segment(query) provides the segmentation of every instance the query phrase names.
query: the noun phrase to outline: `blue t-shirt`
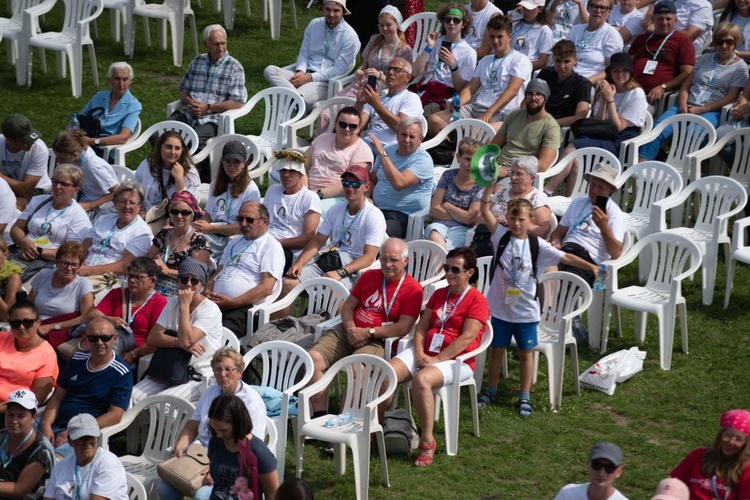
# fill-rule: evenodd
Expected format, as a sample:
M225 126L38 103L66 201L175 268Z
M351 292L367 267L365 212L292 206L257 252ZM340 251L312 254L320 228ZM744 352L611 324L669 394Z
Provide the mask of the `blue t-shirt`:
M82 113L98 107L104 108L104 114L99 117L101 126L100 133L100 137L105 137L118 134L123 127L128 128L131 132L135 131L140 112L142 111L142 105L128 90L118 102L113 110L109 112L109 104L111 91L103 91L97 92L81 111Z
M237 498L229 492L240 473L239 452L231 452L227 450L222 439L212 437L209 442L208 449L208 455L210 462L210 475L214 482L210 500L218 500ZM277 470L277 460L262 440L253 435L250 444L250 449L257 459L259 476ZM263 492L259 482L261 495Z
M434 185L434 164L429 154L421 148L411 155L401 156L397 154L398 145L394 144L384 148L397 170L402 172L408 169L420 180L416 185L397 191L391 185L382 169L381 158L377 157L372 170L376 173L378 181L373 192L373 200L375 205L382 210L392 210L412 214L429 207Z
M76 352L72 357L59 381L58 385L67 392L60 404L57 419L54 423L55 427L66 428L70 418L81 413L88 413L97 418L107 412L112 404L125 410L129 409L133 383L133 378L130 367L119 355L115 354L115 358L106 366L96 371L89 370L87 363L90 357L90 352Z

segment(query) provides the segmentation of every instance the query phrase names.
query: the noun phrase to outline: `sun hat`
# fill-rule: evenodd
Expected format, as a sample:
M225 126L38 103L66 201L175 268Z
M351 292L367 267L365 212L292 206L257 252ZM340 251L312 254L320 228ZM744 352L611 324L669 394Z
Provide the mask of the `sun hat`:
M330 2L334 2L339 4L343 7L344 13L344 15L349 15L352 13L347 9L346 4L346 0L326 0L323 2L323 6L324 4Z
M305 163L305 157L298 151L292 149L288 149L279 152L275 152L274 155L276 159L273 165L273 171L277 172L283 170L291 170L306 174Z
M596 177L606 182L615 188L617 185L617 180L618 172L615 167L605 163L600 163L595 166L591 172L584 174L584 180L589 181L590 177Z

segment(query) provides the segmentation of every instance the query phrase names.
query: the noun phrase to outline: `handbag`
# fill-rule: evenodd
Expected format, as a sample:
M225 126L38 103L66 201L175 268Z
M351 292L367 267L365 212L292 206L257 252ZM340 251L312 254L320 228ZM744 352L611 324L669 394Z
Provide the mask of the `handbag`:
M148 376L172 386L180 385L192 380L200 381L201 377L190 364L192 354L184 349L176 348L157 348L154 353L148 368L143 376ZM166 330L164 333L169 336L177 338L177 332L173 330Z
M101 130L101 125L100 118L104 113L104 107L96 107L78 115L80 129L86 132L87 137L94 138L99 137Z
M257 458L251 449L249 440L246 438L238 442L239 451L240 474L233 488L233 494L238 495L245 490L249 490L253 494L252 498L259 499L260 495L259 475ZM241 481L243 477L246 481Z
M331 271L337 270L342 267L342 263L340 255L337 249L331 248L330 250L324 253L320 254L317 263L318 267L325 273Z
M593 139L615 141L619 138L619 132L616 126L610 121L593 118L584 118L573 123L570 127L571 131L576 138L587 137Z
M206 448L198 444L193 444L185 451L181 457L173 457L157 465L157 473L160 478L179 491L182 495L192 497L198 489L202 486L205 476L204 472L209 466L209 460Z

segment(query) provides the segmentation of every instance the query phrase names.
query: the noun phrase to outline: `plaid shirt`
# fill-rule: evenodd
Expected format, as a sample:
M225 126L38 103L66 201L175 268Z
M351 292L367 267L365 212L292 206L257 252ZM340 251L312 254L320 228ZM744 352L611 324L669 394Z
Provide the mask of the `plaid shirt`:
M208 54L200 54L193 59L179 85L179 91L188 93L193 97L209 104L227 101L234 101L244 104L247 100L247 91L245 87L245 74L241 63L228 54L223 58L211 63ZM191 126L196 126L208 123L218 123L218 114L212 114L199 117L195 117L185 108L185 114L189 118Z

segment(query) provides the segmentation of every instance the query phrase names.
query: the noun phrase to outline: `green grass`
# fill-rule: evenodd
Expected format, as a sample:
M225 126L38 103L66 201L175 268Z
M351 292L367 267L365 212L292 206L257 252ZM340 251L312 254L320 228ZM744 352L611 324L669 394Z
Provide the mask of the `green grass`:
M731 308L722 310L725 266L719 265L715 303L710 308L700 305L700 278L684 284L683 291L688 300L690 355L681 354L677 341L670 372L659 370L656 322L651 318L644 348L648 353L643 372L620 386L613 397L589 390L575 396L567 369L561 412L555 414L548 409L546 363L543 359L538 382L533 391L536 414L527 420L517 416L513 408L518 384L518 362L510 360L510 379L501 381L501 405L480 411L481 438L471 434L471 417L466 396L462 404L458 456L445 456L442 421L435 427L438 449L434 464L425 470L412 468L413 457L388 457L392 488L382 489L379 462L374 456L371 463L370 496L374 498L476 498L489 495L510 499L551 498L564 483L586 481L585 461L589 448L600 439L617 442L625 453L625 471L617 486L632 499L650 498L657 483L694 447L709 444L717 430L719 413L729 408L750 406L750 378L747 327L750 271L742 267L737 274ZM16 87L14 68L7 63L4 44L0 58L0 117L15 111L27 115L48 143L67 124L71 113L80 110L95 91L106 89L105 73L109 63L124 59L122 46L110 39L108 15L100 18L96 47L101 85L95 88L84 53L83 97L72 99L69 79L58 80L54 71L54 58L48 54L49 74L42 74L36 50L32 88ZM268 24L260 22L258 2L253 2L253 16L248 18L241 7L236 17L236 28L229 36L229 51L244 64L249 95L267 86L261 74L267 64L286 65L295 59L304 26L314 13L304 14L298 1L299 30L292 29L287 2L283 5L282 40L271 41ZM187 35L184 67L173 67L171 52L145 46L141 21L137 23L134 65L136 78L131 90L145 106L141 116L144 128L165 118L165 103L177 99L177 84L192 56L190 39ZM350 459L346 475L334 476L332 459L314 446L306 446L304 476L312 485L318 498L354 498L354 488ZM635 345L631 313L624 312L624 337L610 339L609 352ZM213 10L209 0L203 0L204 6L196 9L199 28L222 19ZM258 111L240 121L237 128L243 133L259 132L263 112ZM579 349L581 372L602 356L582 345ZM56 29L59 24L59 5L46 17L45 29ZM287 452L287 476L293 475L295 460L291 440ZM147 153L128 155L128 166L135 167ZM426 2L433 11L436 1Z

